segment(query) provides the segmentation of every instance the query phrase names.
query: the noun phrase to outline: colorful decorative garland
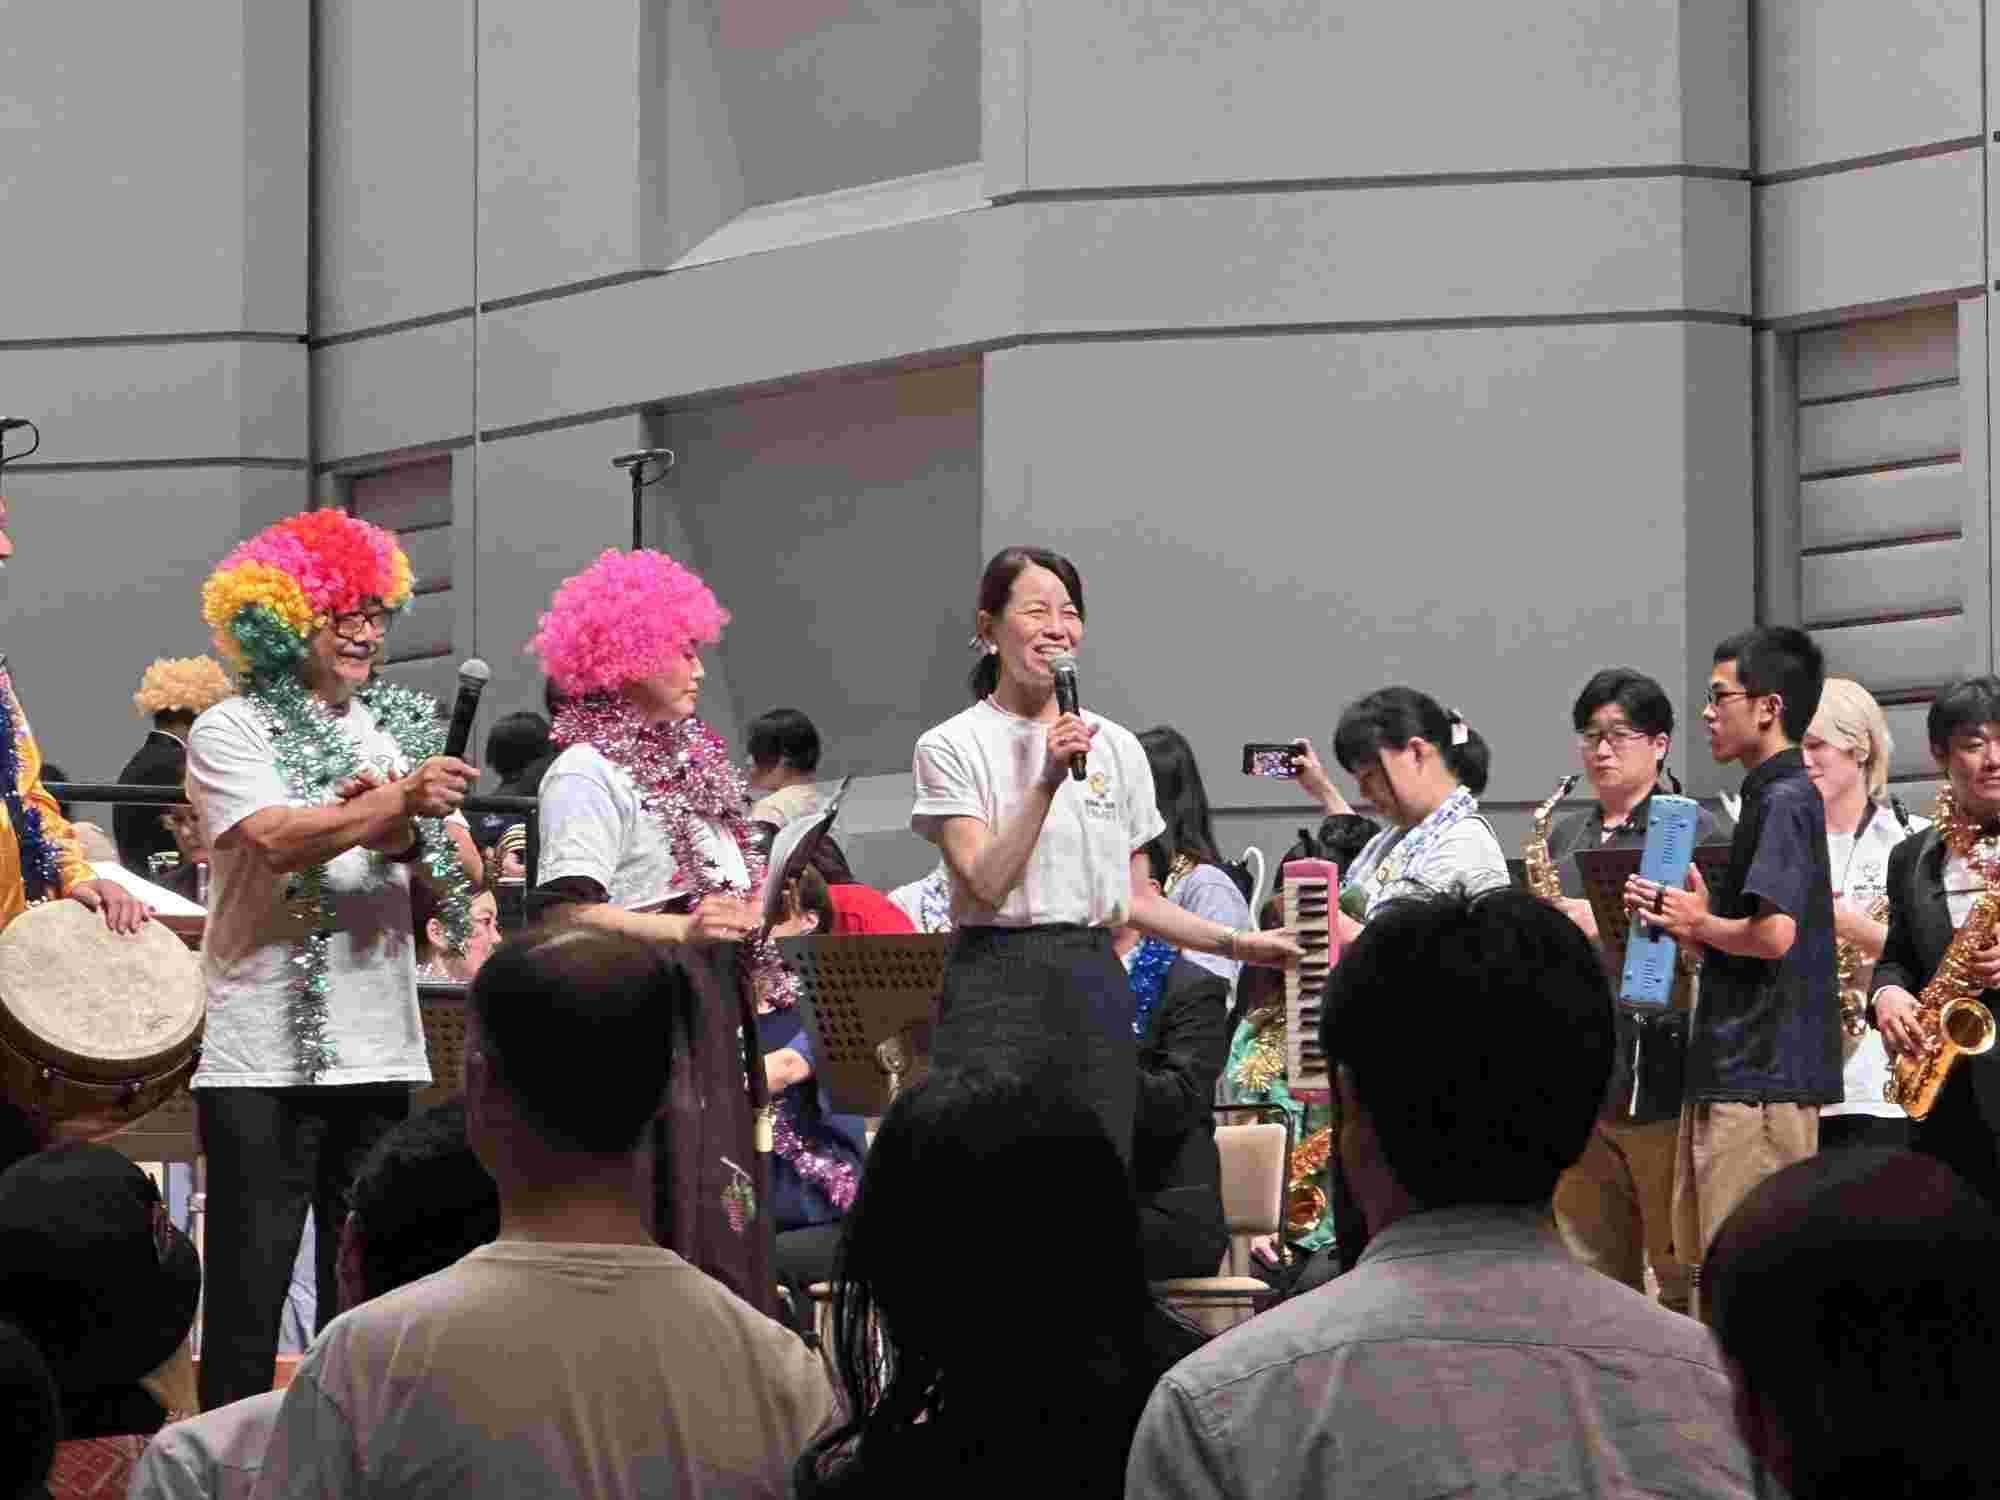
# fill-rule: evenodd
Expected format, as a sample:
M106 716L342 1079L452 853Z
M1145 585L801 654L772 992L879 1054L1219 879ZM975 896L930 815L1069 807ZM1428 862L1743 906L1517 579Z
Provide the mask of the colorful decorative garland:
M1173 963L1178 951L1174 945L1150 936L1143 938L1134 954L1129 973L1130 986L1135 1000L1133 1030L1135 1038L1143 1037L1150 1017L1160 998L1166 973Z
M295 802L306 807L333 801L336 786L365 769L354 743L325 704L295 675L288 673L245 684L243 696L260 714L273 741L275 765ZM287 1009L300 1069L312 1083L338 1062L327 1030L328 954L337 918L322 863L289 875L284 900L308 929L297 942L293 963L300 971ZM441 752L444 731L434 699L411 690L376 682L357 695L411 765ZM416 819L422 864L439 890L439 915L452 951L461 953L472 932L470 884L440 819ZM386 858L376 856L377 874L386 869Z
M25 716L20 710L8 671L0 664L0 796L16 838L26 901L32 904L62 892L61 865L56 851L43 826L40 809L23 795L20 785L21 752L31 736Z

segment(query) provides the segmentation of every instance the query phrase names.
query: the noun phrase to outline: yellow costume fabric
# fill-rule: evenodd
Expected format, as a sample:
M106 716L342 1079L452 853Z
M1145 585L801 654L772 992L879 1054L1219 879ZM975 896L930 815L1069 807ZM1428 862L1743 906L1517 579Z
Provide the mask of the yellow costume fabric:
M18 789L23 801L39 809L41 826L54 851L61 876L61 895L67 895L78 883L95 879L95 872L84 856L79 840L41 783L42 758L27 720L9 682L0 675L14 726ZM4 805L0 806L0 895L0 928L6 927L27 905L19 844Z

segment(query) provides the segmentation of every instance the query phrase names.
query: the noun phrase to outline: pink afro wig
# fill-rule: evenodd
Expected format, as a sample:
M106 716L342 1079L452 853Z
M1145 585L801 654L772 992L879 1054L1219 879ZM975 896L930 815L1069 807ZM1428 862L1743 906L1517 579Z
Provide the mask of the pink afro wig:
M618 690L626 683L663 673L692 644L714 644L730 617L701 578L666 555L649 548L628 553L608 548L587 568L560 584L528 645L560 692L570 696Z

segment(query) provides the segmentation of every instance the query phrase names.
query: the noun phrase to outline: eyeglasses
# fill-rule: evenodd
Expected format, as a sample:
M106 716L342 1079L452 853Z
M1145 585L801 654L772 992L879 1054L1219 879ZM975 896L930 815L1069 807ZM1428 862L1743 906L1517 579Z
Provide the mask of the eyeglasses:
M391 611L379 608L365 611L355 611L337 614L332 617L331 624L336 634L343 639L354 640L360 639L365 630L384 635L393 615Z
M1709 706L1719 708L1723 702L1733 698L1757 696L1746 690L1734 690L1718 689L1711 685L1706 694L1706 700Z
M1607 743L1616 751L1621 751L1632 744L1653 738L1650 734L1624 726L1615 726L1603 729L1588 729L1577 733L1576 740L1579 748L1587 752Z

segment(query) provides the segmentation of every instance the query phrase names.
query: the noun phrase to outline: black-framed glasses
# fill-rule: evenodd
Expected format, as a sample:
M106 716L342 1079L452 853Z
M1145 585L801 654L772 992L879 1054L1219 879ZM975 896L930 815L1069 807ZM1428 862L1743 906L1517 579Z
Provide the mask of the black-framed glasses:
M1707 690L1706 699L1708 706L1718 708L1727 700L1740 697L1747 698L1756 695L1747 690L1737 689L1719 689L1712 685Z
M1606 728L1592 728L1577 732L1576 739L1579 748L1587 752L1595 749L1601 744L1607 743L1616 751L1620 751L1637 742L1649 740L1654 737L1645 732L1626 726L1614 726Z
M378 634L385 634L389 624L394 619L394 612L384 608L345 612L331 616L331 624L336 634L343 639L356 640L361 638L365 629Z

